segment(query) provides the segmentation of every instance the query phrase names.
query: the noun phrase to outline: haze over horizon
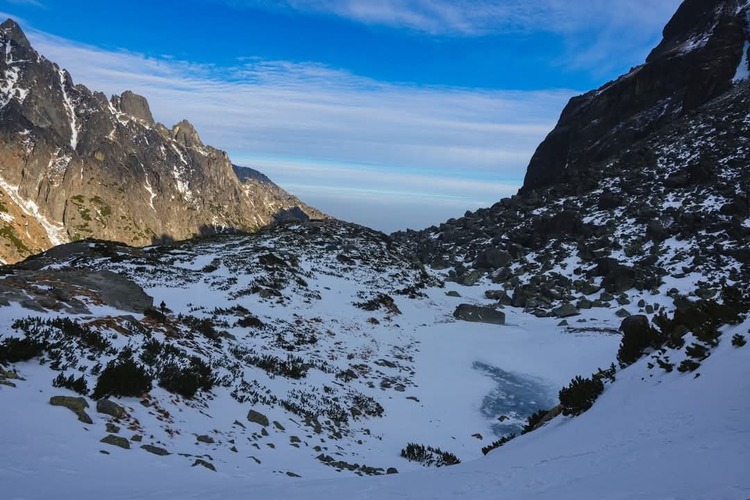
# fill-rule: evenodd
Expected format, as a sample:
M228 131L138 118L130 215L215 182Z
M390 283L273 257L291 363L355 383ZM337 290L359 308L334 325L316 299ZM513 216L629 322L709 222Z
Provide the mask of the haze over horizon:
M495 202L519 189L533 150L553 126L569 97L599 86L641 63L660 38L661 29L680 1L623 0L615 5L595 0L577 2L537 1L357 0L200 0L93 4L80 0L0 0L0 15L17 20L39 52L70 71L74 81L111 95L128 89L147 97L156 119L170 126L186 117L196 126L204 142L228 151L234 163L258 169L287 190L331 215L386 231L429 226Z

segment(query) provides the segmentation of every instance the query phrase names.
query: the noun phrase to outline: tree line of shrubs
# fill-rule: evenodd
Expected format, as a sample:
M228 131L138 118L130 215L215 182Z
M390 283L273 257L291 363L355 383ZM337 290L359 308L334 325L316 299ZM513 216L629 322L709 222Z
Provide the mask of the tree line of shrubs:
M400 456L410 461L417 462L427 466L441 467L459 464L460 460L453 454L434 447L415 443L409 443L406 447L401 450Z
M143 344L140 357L143 364L136 361L132 347L125 347L102 370L99 364L90 370L91 375L99 375L91 397L98 399L107 396L135 397L143 395L152 389L155 379L159 386L174 394L190 399L200 391L209 391L214 386L215 378L210 365L197 356L187 356L184 351L168 343L151 338ZM64 353L68 357L73 356L69 349L71 339L80 350L83 356L87 350L91 355L116 353L110 342L101 332L68 318L43 319L39 318L27 318L15 322L12 327L23 332L25 337L7 337L0 342L0 364L16 363L46 356L52 361L49 367L62 371L52 381L53 386L66 388L83 395L89 392L88 383L85 376L65 375L65 367L58 361ZM79 362L74 359L73 366Z

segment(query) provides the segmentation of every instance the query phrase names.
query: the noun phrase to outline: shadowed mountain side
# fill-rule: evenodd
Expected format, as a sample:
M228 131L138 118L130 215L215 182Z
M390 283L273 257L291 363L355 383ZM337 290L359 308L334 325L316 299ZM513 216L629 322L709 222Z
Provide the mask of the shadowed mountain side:
M685 0L664 30L662 42L651 53L644 64L598 89L572 99L564 109L557 125L537 149L528 167L522 192L540 187L568 182L581 184L582 191L591 189L591 181L586 171L591 164L624 149L675 119L693 111L708 101L729 90L743 58L748 28L748 7L745 0Z

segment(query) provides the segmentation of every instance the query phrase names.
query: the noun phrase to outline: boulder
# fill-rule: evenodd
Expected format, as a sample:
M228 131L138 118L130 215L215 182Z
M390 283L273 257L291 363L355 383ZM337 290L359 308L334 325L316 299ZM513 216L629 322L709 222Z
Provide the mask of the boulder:
M171 453L165 449L157 446L145 444L141 446L141 448L150 453L160 456L166 456L171 455Z
M643 315L630 315L622 320L620 327L620 330L624 336L632 336L650 330L650 324L647 316Z
M501 325L505 325L505 314L490 307L476 306L468 304L461 304L455 309L453 316L457 319L470 322L475 322Z
M118 404L108 399L102 399L96 402L96 411L99 413L109 415L116 418L120 418L126 415L126 412L124 408Z
M512 261L512 257L510 253L504 250L497 248L491 248L483 251L480 255L476 262L476 268L493 269L498 269L507 266Z
M125 449L130 449L130 442L126 438L109 434L104 438L100 440L100 442L111 445L119 447Z
M269 420L266 416L259 412L251 409L248 413L247 417L248 421L258 424L266 428L270 424Z
M57 396L50 397L50 404L54 406L61 406L69 409L75 413L78 417L79 421L83 422L87 424L92 424L93 422L91 418L84 410L89 407L87 401L81 397Z
M580 312L576 306L570 303L565 303L556 308L553 309L552 312L553 315L559 318L565 318L575 316L580 314Z

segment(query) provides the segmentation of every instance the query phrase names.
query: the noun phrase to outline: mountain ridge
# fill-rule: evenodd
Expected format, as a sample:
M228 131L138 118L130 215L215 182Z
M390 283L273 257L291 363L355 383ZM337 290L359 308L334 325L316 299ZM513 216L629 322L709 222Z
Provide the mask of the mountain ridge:
M579 159L576 172L428 229L390 235L341 221L306 221L268 227L254 234L217 234L140 249L114 242L86 240L58 246L0 271L0 397L8 409L0 413L0 480L14 496L42 499L64 490L81 498L183 498L307 498L538 498L748 498L748 367L750 326L750 80L731 78L728 88L691 109L654 118L651 96L646 96L643 133L619 136L602 159ZM686 0L670 23L654 61L716 27L725 14L732 34L746 13L747 2ZM605 94L629 89L637 74L630 74L587 97L611 120ZM168 133L194 146L200 138L185 123ZM255 171L233 167L242 179L267 185L270 180ZM655 82L674 91L669 101L685 103L687 87ZM125 106L148 122L142 101L129 95ZM732 53L718 61L737 60L736 43L717 45ZM419 470L454 463L444 472ZM590 130L581 130L581 145L590 140ZM632 124L635 115L625 113L622 124Z
M629 73L597 89L571 99L562 112L558 123L536 150L529 163L521 193L556 184L580 182L585 189L587 181L587 165L599 161L645 137L676 118L691 111L728 90L741 62L746 61L748 33L750 28L748 17L750 6L745 0L685 0L664 29L662 41L649 55L645 63L632 69Z
M154 120L146 99L129 91L108 100L103 94L74 83L69 73L35 51L17 23L8 19L0 27L0 42L3 56L0 61L0 136L3 145L0 149L0 211L0 258L7 262L16 261L59 243L86 238L110 239L140 245L224 231L252 231L281 219L327 217L273 184L240 181L226 153L203 144L193 125L185 119L170 129Z

